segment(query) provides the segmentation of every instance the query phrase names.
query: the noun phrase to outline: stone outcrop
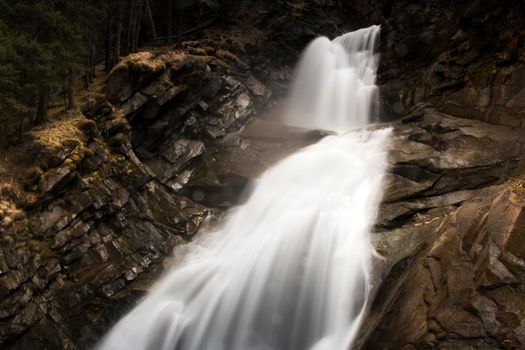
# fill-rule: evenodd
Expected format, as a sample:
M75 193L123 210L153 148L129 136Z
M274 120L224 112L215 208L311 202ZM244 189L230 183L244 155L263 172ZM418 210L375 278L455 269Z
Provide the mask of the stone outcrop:
M267 103L271 92L250 73L249 68L230 53L226 61L216 56L225 56L225 51L208 46L206 50L189 47L185 51L200 54L191 54L183 52L144 52L130 56L116 66L109 76L106 97L108 101L117 105L118 109L131 124L131 145L138 158L164 183L176 190L180 189L189 176L188 170L181 178L180 174L218 140L242 127L253 115L257 107Z
M266 87L250 74L248 68L231 59L219 59L213 48L195 55L187 52L143 52L130 56L117 65L107 79L106 96L99 96L85 106L83 112L86 118L79 118L61 134L62 139L52 147L48 143L33 140L38 163L31 177L24 179L29 198L24 204L25 214L14 221L2 221L2 236L0 240L0 343L2 348L17 349L37 348L66 349L88 348L139 298L163 269L165 259L173 256L173 248L191 239L204 222L213 219L218 210L197 203L182 194L181 190L189 179L198 160L224 136L241 128L250 120L257 106L267 103L270 93Z
M525 303L524 275L525 257L523 250L523 238L525 199L522 181L513 181L503 185L490 187L479 191L469 199L461 202L458 208L422 221L412 222L411 226L426 225L433 227L426 239L420 241L421 246L399 262L387 278L394 277L388 284L381 287L378 298L372 308L371 318L378 318L377 326L364 344L363 349L421 349L425 348L468 349L523 348L525 344L523 335ZM397 247L397 241L392 246ZM384 304L390 304L384 309Z
M525 86L523 76L525 64L525 26L522 19L525 15L525 4L521 1L470 1L459 3L455 1L377 1L377 11L363 15L368 23L382 23L382 55L379 79L384 100L384 117L404 114L419 102L430 101L441 111L460 117L481 120L496 124L524 127L525 110L522 103Z
M391 154L391 171L386 180L386 191L373 239L378 254L375 286L380 283L356 348L371 349L413 349L440 348L444 349L513 348L524 348L523 323L525 306L523 236L523 212L525 203L523 175L525 168L525 142L523 130L496 126L465 119L453 118L425 105L418 107L408 116L393 124L394 132Z

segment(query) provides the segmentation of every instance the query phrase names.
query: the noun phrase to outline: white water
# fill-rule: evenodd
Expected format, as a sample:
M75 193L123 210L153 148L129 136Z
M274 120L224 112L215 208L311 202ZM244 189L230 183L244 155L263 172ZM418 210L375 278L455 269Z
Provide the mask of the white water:
M114 327L101 343L100 349L109 350L343 350L349 347L364 314L370 283L371 248L368 235L375 218L386 161L384 148L389 136L389 130L344 133L328 137L283 160L262 175L247 203L231 212L223 227L215 232L204 235L193 243L183 261L157 284L143 301ZM294 124L339 131L366 125L373 104L376 58L373 54L374 40L380 28L372 27L337 38L332 43L325 38L317 39L307 50L300 66L292 100L305 119L294 119ZM308 94L318 90L323 97L303 95L301 81L315 82L310 77L324 77L324 73L333 75L329 82L322 82L323 89L308 87ZM334 56L350 65L324 65L325 60L333 60ZM343 67L340 80L337 67ZM311 103L316 109L304 109ZM327 66L336 69L328 73ZM345 79L345 84L334 83ZM343 84L346 90L338 90Z
M375 84L378 61L378 56L375 52L375 48L378 43L380 29L379 25L345 34L331 41L325 37L316 38L307 48L298 66L292 88L289 107L286 116L287 123L294 125L316 129L316 128L343 132L353 128L366 126L377 107L378 92Z

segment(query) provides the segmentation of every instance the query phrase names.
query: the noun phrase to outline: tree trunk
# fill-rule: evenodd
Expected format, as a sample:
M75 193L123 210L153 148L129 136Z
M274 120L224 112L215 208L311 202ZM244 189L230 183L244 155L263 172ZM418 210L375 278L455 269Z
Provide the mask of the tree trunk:
M38 104L37 111L35 118L35 122L36 124L40 124L46 122L48 119L49 98L50 96L50 87L48 86L43 86L40 91Z
M129 15L127 25L128 23L127 32L127 51L126 53L128 54L133 51L133 42L134 32L135 20L136 4L137 0L131 0L129 3Z
M226 22L227 8L227 1L225 0L219 0L220 10L220 19L223 23Z
M121 56L127 56L129 53L130 40L130 36L129 32L130 28L132 5L129 0L124 0L122 5L123 15L122 25L121 38Z
M143 1L141 0L137 0L137 5L135 21L133 36L133 40L132 51L137 53L138 49L138 45L140 34L142 18L143 10Z
M90 70L90 83L95 79L96 75L97 54L97 46L94 40L93 39L91 48L92 48L91 54L92 54Z
M87 48L88 55L86 60L84 85L86 90L89 86L93 80L94 76L96 61L96 55L95 32L95 28L91 25L89 29Z
M121 48L121 41L123 24L124 10L124 0L120 0L117 6L117 13L115 26L115 30L113 48L113 67L117 64L120 56Z
M84 73L84 88L87 89L88 89L91 82L91 64L92 66L91 57L91 53L89 52L85 62Z
M183 1L181 0L176 0L177 23L177 47L180 48L182 47L182 38L183 22L182 24L183 18Z
M148 21L150 22L152 33L153 38L154 42L157 38L157 35L155 23L153 17L151 8L149 0L146 0L145 2L146 12L148 17Z
M1 147L5 146L7 139L8 130L7 119L4 119L0 121L0 147Z
M20 113L22 114L19 117L18 134L18 139L21 140L22 140L22 136L24 131L24 127L25 117L24 113Z
M111 48L112 42L112 24L111 26L112 18L112 6L109 6L106 21L106 37L105 64L105 68L106 72L108 72L113 68L112 64L113 60L112 57L112 53L113 53Z
M91 63L92 55L91 48L92 34L91 27L88 32L87 49L87 53L88 53L85 61L84 74L85 74L84 79L84 87L86 90L89 86L90 82L90 73L92 62Z
M168 43L171 44L173 39L173 0L168 0Z
M68 74L68 87L67 92L68 97L67 110L71 111L75 109L76 107L75 92L75 82L76 74L75 69L71 68L70 67Z

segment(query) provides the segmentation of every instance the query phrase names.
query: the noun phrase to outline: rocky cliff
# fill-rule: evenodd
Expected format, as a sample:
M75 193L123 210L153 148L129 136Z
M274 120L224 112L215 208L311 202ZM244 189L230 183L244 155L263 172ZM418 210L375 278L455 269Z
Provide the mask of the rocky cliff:
M175 246L191 239L205 220L217 213L216 209L204 206L181 194L181 189L191 176L195 164L204 153L211 152L218 139L241 128L254 113L256 106L267 101L270 93L232 53L200 45L195 50L188 46L186 52L161 51L137 53L123 60L109 75L105 96L99 96L84 107L84 118L68 121L68 128L60 121L40 132L45 135L61 132L55 145L38 138L38 131L31 142L36 164L30 176L23 179L27 199L21 205L24 210L14 221L3 219L0 261L0 323L0 339L4 347L12 349L43 348L85 348L97 341L101 335L146 289L163 268L163 258L170 257ZM190 196L202 200L199 191Z
M380 283L358 346L368 349L415 349L430 348L467 349L522 348L525 344L523 336L524 304L523 274L524 258L523 249L524 171L524 130L491 125L471 120L456 118L423 105L418 107L408 116L393 124L395 135L391 148L391 174L387 177L386 191L373 240L378 254L376 284Z
M185 41L183 49L154 48L123 58L107 78L105 93L92 99L83 109L83 118L58 122L33 133L29 146L29 171L20 177L25 193L23 197L2 189L0 253L0 345L7 349L48 348L82 349L91 347L110 326L147 291L153 280L170 264L175 246L183 244L249 193L249 182L274 162L297 149L320 139L324 133L285 128L271 121L271 115L285 92L298 53L309 40L320 34L331 36L369 24L382 24L381 63L382 121L401 118L391 124L394 129L386 191L373 238L378 253L375 298L356 347L371 349L458 348L525 348L524 242L525 106L524 54L523 1L472 1L462 5L451 1L243 1L232 5L227 24L210 28Z

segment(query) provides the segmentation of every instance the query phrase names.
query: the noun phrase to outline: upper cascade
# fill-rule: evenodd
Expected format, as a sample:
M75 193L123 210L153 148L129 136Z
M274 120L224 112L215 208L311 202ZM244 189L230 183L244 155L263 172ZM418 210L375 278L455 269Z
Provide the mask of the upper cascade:
M320 37L316 39L307 47L299 63L291 89L289 104L285 117L285 123L311 129L321 129L342 132L366 126L374 116L377 110L378 102L378 91L375 83L379 57L376 48L379 44L380 26L373 26L342 35L331 41L325 37Z

